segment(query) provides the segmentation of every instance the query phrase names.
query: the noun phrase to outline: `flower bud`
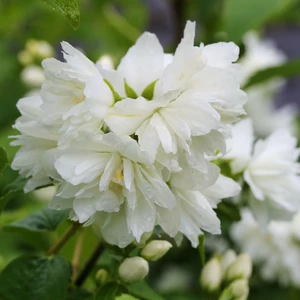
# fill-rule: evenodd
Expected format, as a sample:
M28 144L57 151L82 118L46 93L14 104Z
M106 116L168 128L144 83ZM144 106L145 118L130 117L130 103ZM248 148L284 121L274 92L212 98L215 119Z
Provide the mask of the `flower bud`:
M109 274L107 270L103 269L99 269L96 274L95 278L98 284L99 283L101 285L107 282L109 278Z
M224 275L227 270L228 267L236 260L237 256L234 250L229 249L222 255L221 262L222 274Z
M252 264L250 256L246 253L242 253L244 254L240 254L237 258L228 268L225 275L225 279L228 281L232 281L236 279L242 278L249 279L251 275L252 271Z
M40 57L41 59L53 56L54 52L52 47L48 42L41 40L40 41L38 40L31 39L27 41L25 47L26 49L31 55Z
M19 52L17 56L18 60L21 64L25 66L29 65L33 62L33 58L31 54L27 51L25 50L23 50Z
M170 242L163 240L152 240L142 249L141 254L142 257L149 261L156 261L162 257L167 253L170 248L172 248L172 244Z
M222 293L219 299L220 300L229 300L227 299L234 300L246 300L248 296L249 292L249 288L248 281L245 279L240 279L233 281Z
M138 257L127 258L122 262L120 266L118 271L120 279L125 283L129 284L137 282L143 280L146 275L148 274L149 270L149 266L147 261L141 257L136 256Z
M104 69L106 69L110 70L114 68L114 64L113 60L111 56L107 54L105 54L100 57L96 63L96 64L100 64Z
M212 292L218 290L221 284L222 280L222 274L221 265L218 259L215 257L208 261L203 268L200 278L200 285L206 290L210 292Z
M141 248L145 247L146 244L148 239L152 236L153 232L152 231L150 232L145 232L143 233L139 242L135 241L134 240L134 244L139 248Z
M23 82L27 85L33 87L37 87L41 86L44 80L44 73L42 68L37 66L32 66L34 65L24 68L20 75Z

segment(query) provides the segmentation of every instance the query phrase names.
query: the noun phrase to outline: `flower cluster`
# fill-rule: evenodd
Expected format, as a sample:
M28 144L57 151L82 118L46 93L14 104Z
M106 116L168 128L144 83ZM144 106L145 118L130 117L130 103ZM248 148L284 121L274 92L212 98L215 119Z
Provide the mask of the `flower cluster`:
M300 265L300 259L299 228L300 216L299 212L293 219L292 222L277 221L273 221L264 229L257 223L252 214L247 208L242 211L242 220L239 222L233 225L230 233L232 238L242 250L247 252L251 257L253 263L259 267L260 274L264 280L271 281L278 281L283 285L291 285L299 287L300 285L300 274L298 266Z
M115 70L95 64L66 42L62 43L65 63L52 58L43 60L45 79L39 95L22 99L17 104L21 116L14 125L21 133L12 144L21 146L11 166L29 179L25 188L26 192L50 184L58 184L58 190L49 206L54 209L70 209L70 219L88 225L93 224L97 233L109 243L124 247L135 240L139 242L143 234L151 232L157 224L169 235L173 237L181 233L191 240L193 247L198 245L198 235L204 230L217 235L220 231L220 221L213 210L222 198L236 195L241 189L232 179L222 176L218 167L212 162L217 154L226 152L226 139L231 133L231 125L244 113L243 106L246 101L245 93L240 90L238 66L233 63L238 59L239 49L234 43L222 43L194 46L195 23L187 22L183 37L174 54L165 54L156 36L145 32L129 50Z
M296 138L292 136L287 129L279 129L274 132L264 140L260 139L254 142L252 122L250 119L244 119L233 126L233 138L229 141L228 146L231 150L224 156L224 159L229 160L232 172L235 174L243 172L243 177L245 181L249 186L251 191L250 195L247 195L249 205L260 224L265 224L274 219L282 220L291 218L300 208L300 166L297 161L299 156L299 150L296 146L297 142Z

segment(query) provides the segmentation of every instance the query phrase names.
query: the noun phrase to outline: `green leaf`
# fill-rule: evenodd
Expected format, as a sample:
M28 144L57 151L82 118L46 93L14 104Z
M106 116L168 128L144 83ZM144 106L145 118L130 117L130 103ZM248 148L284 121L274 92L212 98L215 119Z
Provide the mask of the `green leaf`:
M282 9L292 0L229 0L225 0L223 10L223 23L224 29L227 33L230 41L239 42L244 34L246 32L251 29L257 29L273 16L282 11Z
M202 266L206 265L205 264L206 259L205 254L205 246L204 248L205 235L203 234L201 235L200 235L198 239L199 239L198 251L201 259Z
M65 16L74 29L77 29L79 25L80 19L80 14L78 5L76 0L43 0L46 2L50 4L53 8L53 9L57 9L59 11Z
M281 65L274 67L273 67L259 71L251 77L250 77L248 81L245 85L244 88L248 88L257 84L260 84L266 81L276 77L287 78L299 75L300 73L300 59L294 59L296 60L291 60Z
M59 211L53 210L47 207L44 207L39 211L32 214L28 216L23 219L19 220L5 226L4 229L7 230L13 230L24 229L30 231L38 232L45 231L54 231L60 223L68 217L69 210L63 210Z
M154 90L157 80L154 81L147 86L142 93L142 97L143 97L148 100L152 100L154 95Z
M145 300L154 300L152 299L159 300L164 300L164 298L151 288L146 281L141 281L130 285L127 287L130 294L134 295L132 296L140 297Z
M10 263L0 274L0 300L23 300L27 299L34 300L65 300L67 295L68 287L71 275L71 269L68 261L61 257L57 256L52 258L36 257L20 257Z
M6 186L3 190L2 194L0 198L0 214L8 202L18 194L23 192L23 189L25 185L27 180L25 178L21 177L17 177L12 183Z
M8 164L8 160L6 152L4 149L5 148L0 147L0 174L1 176L4 169L7 165Z
M124 82L125 90L127 97L134 99L138 98L138 97L135 91L130 87L126 81L125 79Z
M139 299L132 296L128 294L123 294L120 296L115 298L115 300L139 300Z
M116 298L116 297L125 293L127 293L127 289L124 285L114 282L108 282L100 287L97 291L95 296L95 300L111 300Z
M239 208L234 204L224 200L218 204L216 212L218 216L223 216L232 221L240 221L241 219Z

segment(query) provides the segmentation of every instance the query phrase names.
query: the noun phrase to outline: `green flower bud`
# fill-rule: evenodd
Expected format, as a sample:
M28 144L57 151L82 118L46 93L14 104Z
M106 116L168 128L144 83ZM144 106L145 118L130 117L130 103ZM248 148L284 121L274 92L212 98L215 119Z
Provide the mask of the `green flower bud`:
M219 298L219 300L246 300L248 296L249 292L249 288L248 281L245 279L239 279L234 281L224 290Z
M236 260L237 256L234 250L229 249L223 254L221 258L221 262L222 274L224 275L230 265Z
M144 232L141 237L140 241L138 242L135 241L134 244L139 248L143 248L146 244L148 239L152 236L153 232Z
M107 270L103 269L99 269L97 272L95 277L98 284L99 283L101 285L107 282L109 278L109 274Z
M136 256L138 257L127 258L122 262L120 266L118 271L120 279L125 283L129 284L137 282L143 280L148 273L149 271L149 266L147 261L141 257Z
M218 290L221 284L222 280L222 274L221 265L218 259L215 257L208 261L203 268L200 278L200 285L206 290L210 292L212 292Z
M141 254L142 257L149 261L156 261L162 257L168 252L171 247L172 249L172 245L170 242L163 240L152 240L142 249Z
M24 66L26 66L32 64L33 60L32 54L25 50L22 50L22 51L18 53L17 57L19 62Z
M249 279L251 275L252 271L252 264L250 256L246 253L244 253L239 255L235 261L230 265L229 266L225 274L225 280L230 281L241 278Z

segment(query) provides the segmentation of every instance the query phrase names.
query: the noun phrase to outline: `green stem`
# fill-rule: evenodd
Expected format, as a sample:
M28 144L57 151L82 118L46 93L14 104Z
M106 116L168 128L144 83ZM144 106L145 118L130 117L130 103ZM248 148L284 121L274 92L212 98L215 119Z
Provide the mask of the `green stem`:
M76 280L75 283L76 286L81 286L84 282L92 270L100 255L103 253L104 249L103 245L100 242L99 244L92 254L88 261Z
M48 252L48 256L54 255L58 253L64 245L75 233L79 227L81 225L78 223L72 223L72 224L69 228L58 241L53 247L52 246Z

